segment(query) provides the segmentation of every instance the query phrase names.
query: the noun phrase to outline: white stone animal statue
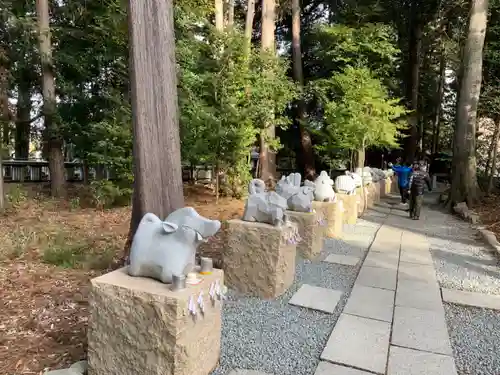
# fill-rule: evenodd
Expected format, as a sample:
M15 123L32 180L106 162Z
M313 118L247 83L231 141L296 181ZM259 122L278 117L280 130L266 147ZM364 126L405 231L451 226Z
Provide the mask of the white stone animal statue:
M298 193L300 188L302 177L299 173L291 173L290 175L286 176L283 175L280 180L277 184L275 189L278 194L288 200L292 196Z
M249 196L248 196L242 220L246 221L266 223L277 226L281 226L286 220L285 212L287 208L287 200L274 191L268 192L265 191L265 184L263 180L258 179L254 179L250 181L248 188Z
M299 187L298 193L291 196L287 201L288 209L292 211L301 212L312 212L312 204L314 197L315 187L308 183L301 187Z
M329 176L326 171L322 171L319 175L314 182L315 188L314 196L316 201L325 202L335 202L336 200L335 192L333 188L334 182Z
M312 202L314 199L315 183L306 180L303 187L300 186L302 178L300 173L293 173L286 177L283 176L276 186L276 192L281 196L287 200L287 206L289 210L300 212L312 212Z
M166 283L172 282L172 275L186 275L194 268L196 249L200 243L217 233L221 226L220 221L208 219L198 214L193 207L184 207L173 212L163 221L151 213L146 213L140 222L132 242L130 254L130 263L128 267L128 273L132 276L150 277Z
M356 187L357 187L356 182L352 175L350 175L345 174L337 177L335 181L335 189L338 193L342 193L350 195L355 193ZM358 182L361 184L361 181Z
M369 167L366 167L362 168L357 168L355 169L355 173L362 177L363 185L367 185L373 182L372 176L371 173L371 168Z
M363 181L360 175L359 174L348 171L345 172L346 175L351 177L354 181L356 188L359 187L360 187L363 185Z

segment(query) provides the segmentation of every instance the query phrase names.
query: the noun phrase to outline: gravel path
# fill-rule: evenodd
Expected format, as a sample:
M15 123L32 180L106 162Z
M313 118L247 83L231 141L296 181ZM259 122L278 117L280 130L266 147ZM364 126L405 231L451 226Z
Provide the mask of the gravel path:
M459 375L500 375L500 313L491 310L448 304L444 304L448 327L456 364Z
M257 370L272 374L312 375L319 362L319 357L338 318L346 302L362 262L356 267L321 262L328 254L335 253L339 254L354 253L364 256L380 225L361 220L356 226L346 226L345 231L348 235L346 240L325 240L323 251L318 260L310 261L297 258L296 275L294 284L285 294L276 300L268 301L240 296L230 291L228 300L223 305L222 343L220 365L212 374L217 375L225 375L233 368ZM345 292L332 315L290 305L288 301L303 283L338 290Z

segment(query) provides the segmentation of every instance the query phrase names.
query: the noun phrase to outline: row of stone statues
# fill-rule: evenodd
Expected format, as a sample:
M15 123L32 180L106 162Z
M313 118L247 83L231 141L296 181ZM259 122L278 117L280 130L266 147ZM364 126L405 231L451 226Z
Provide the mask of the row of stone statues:
M157 279L165 283L171 283L174 276L182 277L193 271L195 267L195 256L197 247L204 241L218 232L221 226L220 221L207 219L198 214L194 208L186 207L174 211L163 221L152 213L148 213L142 218L132 242L130 255L128 271L131 276L142 276ZM248 195L242 220L265 223L281 227L287 220L286 211L307 212L312 212L312 200L323 202L334 202L336 199L333 180L323 170L314 182L305 180L303 186L300 173L293 173L288 176L283 176L276 186L276 191L266 191L265 182L259 179L254 179L248 184ZM337 177L335 184L337 191L350 193L363 184L374 182L386 177L389 172L376 169L364 168L352 173L348 172L344 175Z
M333 181L324 170L314 182L306 180L301 186L302 176L298 173L293 173L287 176L282 176L281 180L277 183L275 191L266 191L264 181L257 179L253 179L249 184L248 190L249 194L246 204L242 220L260 222L278 226L282 225L286 220L286 210L298 212L312 212L312 204L313 200L326 202L335 200L335 192L333 188Z

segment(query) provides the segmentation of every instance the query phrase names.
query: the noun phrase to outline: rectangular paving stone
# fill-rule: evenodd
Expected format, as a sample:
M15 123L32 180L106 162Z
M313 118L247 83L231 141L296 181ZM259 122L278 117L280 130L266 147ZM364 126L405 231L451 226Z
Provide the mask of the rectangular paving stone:
M447 328L445 320L444 311L435 311L405 307L396 306L395 309L391 344L399 346L448 355L452 355L451 347Z
M300 288L292 297L289 301L289 304L326 312L332 314L334 311L343 293L341 291L330 289L304 284Z
M329 254L324 260L324 262L340 264L342 265L355 266L360 261L360 257L353 256L349 255L335 254Z
M401 347L391 346L389 356L389 362L387 375L458 375L453 357L444 355L419 351Z
M437 279L434 267L430 265L424 265L404 262L400 261L399 266L398 275L398 279L402 279L418 281L425 282L433 284L437 284Z
M345 307L344 308L343 313L374 319L385 321L390 323L392 320L394 305L394 291L390 290L369 287L361 285L355 285Z
M370 375L373 374L363 371L331 363L324 361L320 361L320 362L314 374L315 375Z
M426 251L404 250L404 248L401 252L400 257L400 261L402 262L409 263L413 263L425 265L432 265L433 267L433 261L431 253L427 249Z
M393 290L397 289L396 288L396 278L397 272L394 270L382 268L375 267L371 267L363 265L357 278L356 284L378 288Z
M415 246L428 244L428 241L426 236L425 235L406 230L402 232L402 237L401 239L402 245L411 245Z
M377 237L370 247L370 251L372 252L376 252L387 253L398 255L400 250L400 243L395 241L386 241L378 239L378 235Z
M462 291L442 288L442 293L443 301L456 304L479 307L484 308L496 310L500 310L500 295L491 295L466 291Z
M396 305L399 306L431 310L442 311L443 309L439 287L436 283L428 283L411 280L399 279L398 282L396 294Z
M366 266L373 267L386 268L390 269L397 270L399 261L399 256L395 253L386 253L380 252L370 251L364 261L363 265Z
M386 367L390 333L390 323L345 314L341 314L337 323L330 336L326 346L321 354L320 359L358 368L378 373L384 373Z

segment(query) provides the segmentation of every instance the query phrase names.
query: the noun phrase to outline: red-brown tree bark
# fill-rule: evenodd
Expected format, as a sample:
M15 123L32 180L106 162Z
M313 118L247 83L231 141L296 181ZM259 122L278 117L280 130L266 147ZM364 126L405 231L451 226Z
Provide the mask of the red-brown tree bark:
M130 243L140 221L145 213L151 212L163 219L171 212L184 206L178 114L176 69L173 18L173 0L153 0L146 2L142 0L129 0L129 35L131 47L130 64L133 122L134 189L133 205L128 244ZM126 245L126 256L129 249Z

